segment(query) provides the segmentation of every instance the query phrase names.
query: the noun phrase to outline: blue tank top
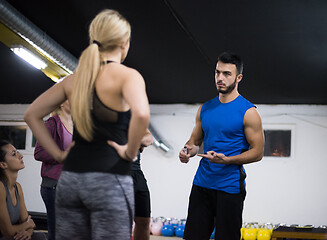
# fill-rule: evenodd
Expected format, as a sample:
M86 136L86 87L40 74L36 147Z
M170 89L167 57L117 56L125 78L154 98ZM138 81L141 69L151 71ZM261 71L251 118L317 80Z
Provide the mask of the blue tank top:
M218 153L222 153L228 156L238 155L248 150L250 146L246 139L244 132L244 116L247 110L255 106L243 97L240 94L237 98L230 102L226 103L221 103L218 96L215 98L205 103L201 108L200 117L204 134L203 144L204 152L210 151L214 151ZM202 187L224 191L230 193L239 193L245 191L245 180L246 174L242 165L210 163L207 158L202 158L194 178L193 184Z
M6 201L7 207L11 222L12 225L15 225L19 223L20 215L20 210L18 194L18 190L16 184L15 185L16 203L16 205L14 206L10 195L8 187L5 182L1 181L3 184L6 190ZM0 233L0 239L2 236L1 231ZM1 211L3 211L2 209Z

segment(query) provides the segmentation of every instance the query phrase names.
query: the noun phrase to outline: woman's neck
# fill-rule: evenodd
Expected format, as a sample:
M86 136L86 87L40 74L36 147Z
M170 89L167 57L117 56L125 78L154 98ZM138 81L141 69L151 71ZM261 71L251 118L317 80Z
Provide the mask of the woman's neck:
M107 61L111 61L119 63L121 63L122 59L122 54L120 49L118 47L117 49L109 52L102 52L101 55L102 61L106 62Z
M61 121L64 125L67 130L71 133L73 132L73 122L70 114L64 111L64 110L62 111L58 114L58 115Z
M7 184L9 190L13 189L15 184L16 184L17 179L18 175L18 171L16 172L11 172L6 174L7 180L6 184Z

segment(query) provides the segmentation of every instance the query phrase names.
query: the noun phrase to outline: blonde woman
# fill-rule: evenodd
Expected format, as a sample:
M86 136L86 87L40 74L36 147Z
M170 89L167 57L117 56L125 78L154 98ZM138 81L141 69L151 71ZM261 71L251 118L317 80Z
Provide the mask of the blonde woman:
M76 73L68 77L45 92L32 103L25 113L25 120L44 149L58 162L64 161L64 166L57 186L56 199L56 238L61 240L70 239L97 239L126 240L130 239L134 209L133 184L132 178L128 175L131 164L136 157L143 137L149 124L150 115L144 80L138 72L121 64L126 57L129 49L131 29L127 20L116 11L112 10L103 10L93 20L89 29L90 44L82 53ZM42 119L68 98L71 105L71 111L74 124L73 145L70 150L61 151L51 137L44 124Z

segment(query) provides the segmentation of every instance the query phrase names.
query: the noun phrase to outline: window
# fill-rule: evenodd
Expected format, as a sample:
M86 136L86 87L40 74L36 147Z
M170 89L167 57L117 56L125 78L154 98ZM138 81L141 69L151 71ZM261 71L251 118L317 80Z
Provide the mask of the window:
M17 149L21 150L32 151L33 146L32 145L32 133L30 129L27 126L25 122L5 121L0 121L0 139L4 139L7 140L13 144Z
M265 139L265 143L264 156L281 157L290 157L291 151L291 130L265 130L264 133Z
M0 138L3 139L7 140L13 144L17 149L25 149L26 143L26 126L0 126Z
M294 134L295 130L294 126L276 125L273 125L269 126L264 126L264 134L265 140L264 153L264 157L281 158L289 158L293 157L294 153Z

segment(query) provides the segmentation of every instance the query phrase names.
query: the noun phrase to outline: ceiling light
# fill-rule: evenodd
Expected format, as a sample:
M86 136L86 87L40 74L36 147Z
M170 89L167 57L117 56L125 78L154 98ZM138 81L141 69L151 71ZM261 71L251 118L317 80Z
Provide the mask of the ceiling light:
M10 49L17 55L23 59L27 62L34 66L35 68L39 69L43 69L47 67L47 64L43 61L28 50L26 48L20 47L14 47Z
M44 50L39 46L27 37L19 33L17 34L21 37L33 47L42 54L49 59L55 63L63 69L70 74L74 73L73 72L71 69L64 64L60 62L57 58L53 56L45 50Z

